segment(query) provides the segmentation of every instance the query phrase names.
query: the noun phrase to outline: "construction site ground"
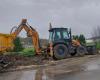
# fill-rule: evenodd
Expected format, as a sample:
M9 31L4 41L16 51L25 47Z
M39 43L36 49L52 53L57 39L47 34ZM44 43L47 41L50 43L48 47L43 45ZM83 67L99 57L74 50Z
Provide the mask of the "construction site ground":
M27 58L22 59L23 64L21 63L21 59L16 59L19 60L16 64L17 65L12 66L8 69L5 70L5 72L0 73L0 80L99 80L99 78L100 78L98 74L100 74L100 54L95 54L97 55L86 55L83 57L74 57L61 60L56 61L54 60L44 60L37 63L37 59L35 62L34 59L30 59L30 63Z

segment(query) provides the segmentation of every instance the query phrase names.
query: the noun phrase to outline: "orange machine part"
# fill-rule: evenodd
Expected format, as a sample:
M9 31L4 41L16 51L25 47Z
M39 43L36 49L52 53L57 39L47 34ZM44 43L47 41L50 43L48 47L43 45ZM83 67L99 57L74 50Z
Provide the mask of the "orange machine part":
M4 34L0 33L0 52L2 52L6 51L10 49L13 49L14 46L12 38L13 36L9 34Z

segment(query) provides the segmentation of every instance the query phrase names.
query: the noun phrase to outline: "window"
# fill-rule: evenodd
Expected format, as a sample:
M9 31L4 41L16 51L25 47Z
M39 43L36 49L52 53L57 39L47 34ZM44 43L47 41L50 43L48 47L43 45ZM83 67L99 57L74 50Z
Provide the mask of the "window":
M63 38L65 39L69 39L69 34L65 31L63 31Z
M61 35L60 31L58 31L55 33L55 37L54 40L58 40L61 39Z
M49 38L49 42L51 42L53 37L53 32L50 32Z

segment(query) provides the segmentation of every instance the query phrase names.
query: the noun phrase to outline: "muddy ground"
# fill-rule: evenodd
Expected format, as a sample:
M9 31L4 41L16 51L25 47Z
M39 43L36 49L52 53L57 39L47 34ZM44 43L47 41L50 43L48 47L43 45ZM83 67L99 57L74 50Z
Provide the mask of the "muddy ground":
M49 65L54 66L53 65L55 66L54 70L55 69L56 71L57 68L56 67L55 64L56 65L62 62L62 63L65 62L66 63L67 61L67 64L63 64L58 66L57 67L64 66L72 65L70 66L76 65L80 63L81 65L82 62L86 62L84 61L89 59L87 58L92 59L90 58L96 56L97 57L99 55L100 55L100 54L99 54L95 55L86 55L83 57L71 57L66 59L60 60L55 60L49 57L50 58L46 58L42 55L38 55L33 57L28 57L16 55L5 55L3 56L4 62L6 62L8 65L1 70L1 72L5 72L9 71L18 70L19 69L20 70L21 69L34 67L35 68L36 67L37 69L37 65L39 68L39 66ZM49 66L48 66L48 70L49 68ZM74 67L69 67L72 68Z
M3 61L1 62L0 63L0 67L2 65L6 66L4 65L8 65L1 70L0 68L0 72L4 72L11 69L15 69L21 66L25 66L36 65L43 65L47 63L48 63L49 59L46 58L42 55L37 55L33 57L29 57L17 55L1 55L0 57L0 61Z
M31 65L31 68L29 65L27 69L27 66L26 69L21 69L17 71L12 71L8 72L10 71L4 73L0 73L0 80L99 80L100 78L99 76L100 72L100 55L86 55L88 56L80 57L75 57L62 60L56 61L48 61L48 63L46 63L36 66L38 65L34 66ZM20 67L22 67L21 65ZM24 65L23 67L25 67Z

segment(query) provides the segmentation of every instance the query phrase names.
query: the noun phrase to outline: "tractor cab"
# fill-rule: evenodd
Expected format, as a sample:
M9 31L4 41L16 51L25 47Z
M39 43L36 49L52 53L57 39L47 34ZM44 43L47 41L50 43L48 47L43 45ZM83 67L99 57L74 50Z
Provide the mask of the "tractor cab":
M68 49L68 45L69 47L72 41L71 36L71 29L65 28L51 28L49 31L49 41L50 51L50 55L54 55L52 56L57 59L61 59L66 58L66 56L69 54Z
M63 43L71 41L71 29L65 28L51 28L49 31L49 42L51 42L55 44L56 43L63 42Z

